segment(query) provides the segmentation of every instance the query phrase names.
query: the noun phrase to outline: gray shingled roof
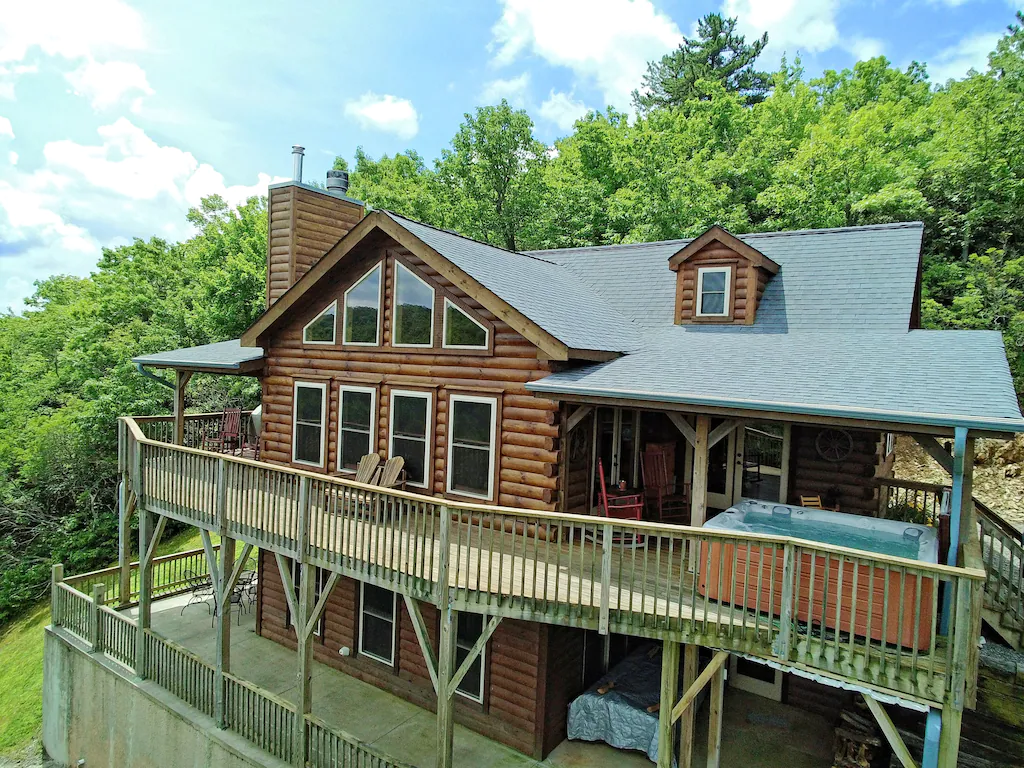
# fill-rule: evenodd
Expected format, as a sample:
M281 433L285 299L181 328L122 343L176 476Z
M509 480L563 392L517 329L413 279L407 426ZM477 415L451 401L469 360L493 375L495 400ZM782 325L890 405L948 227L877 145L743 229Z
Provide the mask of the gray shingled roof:
M900 331L909 330L923 229L920 222L831 229L749 234L737 236L780 265L780 273L772 277L758 306L756 326L780 331L796 331L847 328ZM540 251L529 253L562 265L628 317L648 327L672 324L676 276L668 267L668 259L691 241L674 240L652 243Z
M439 229L384 211L399 224L568 347L576 349L622 352L639 346L641 329L607 300L567 270L548 260L491 246L448 231Z
M965 425L981 429L1024 431L1024 427L999 332L980 331L916 331L897 333L861 330L785 333L739 327L700 328L680 326L653 331L644 349L609 362L557 373L526 385L529 390L550 394L619 397L648 401L741 408L789 413L830 415L913 424Z
M240 369L244 364L261 360L265 354L261 347L241 347L239 339L231 340L136 357L131 360L146 366L191 369Z

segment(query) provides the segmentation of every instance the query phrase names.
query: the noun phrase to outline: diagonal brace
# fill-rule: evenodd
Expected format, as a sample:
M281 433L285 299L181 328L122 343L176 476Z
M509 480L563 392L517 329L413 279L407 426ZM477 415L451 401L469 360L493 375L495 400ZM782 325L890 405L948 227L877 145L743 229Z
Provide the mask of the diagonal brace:
M241 555L235 562L227 584L222 586L222 591L218 593L218 602L222 611L227 603L234 588L237 583L243 568L253 548L252 544L246 543L243 548Z
M895 756L899 759L903 768L918 768L918 764L913 759L906 745L888 714L879 702L867 694L862 694L868 706L889 743Z
M674 723L679 720L696 699L702 689L711 681L715 674L724 664L730 655L724 651L718 651L712 660L696 679L672 710L670 722Z
M321 592L320 596L309 617L304 628L304 636L308 636L312 633L324 610L329 596L339 579L341 574L337 572L332 571L327 582Z
M209 574L214 593L218 598L221 593L220 584L220 577L216 554L215 554L209 530L205 529L200 529L201 538L206 556Z
M403 596L421 651L423 655L435 694L438 694L438 683L437 670L438 664L436 655L428 637L425 624L418 603L410 595L404 594Z
M454 695L459 685L481 652L501 621L501 616L494 616L490 620L482 632L480 636L469 651L462 664L454 674L451 680L448 684L448 696L450 697Z
M300 628L298 619L299 615L296 605L294 583L292 578L291 569L288 565L284 556L278 553L274 553L282 583L287 605L292 617L297 618L294 622L297 634Z

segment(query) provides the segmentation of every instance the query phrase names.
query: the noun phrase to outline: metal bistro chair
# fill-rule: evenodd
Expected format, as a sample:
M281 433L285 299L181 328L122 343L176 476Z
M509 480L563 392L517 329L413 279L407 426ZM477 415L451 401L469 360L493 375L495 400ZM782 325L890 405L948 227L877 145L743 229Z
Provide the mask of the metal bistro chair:
M645 502L643 493L613 496L609 497L607 491L602 461L598 459L599 489L599 512L603 517L624 520L641 520ZM623 532L615 532L612 538L613 544L631 548L646 548L646 535Z
M191 570L185 570L183 573L186 583L192 588L188 600L181 610L180 615L183 615L185 609L194 604L204 604L212 613L211 604L207 601L214 597L214 591L211 579L207 576L202 576Z
M241 408L230 408L223 411L218 429L215 433L203 436L203 448L220 452L228 452L241 445Z

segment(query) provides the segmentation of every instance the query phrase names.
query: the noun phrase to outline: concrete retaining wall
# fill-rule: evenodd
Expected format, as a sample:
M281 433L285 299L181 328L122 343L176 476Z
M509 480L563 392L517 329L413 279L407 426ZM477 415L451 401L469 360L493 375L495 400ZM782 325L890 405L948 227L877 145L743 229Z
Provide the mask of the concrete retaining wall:
M49 626L45 633L43 699L43 744L50 758L60 765L90 768L165 768L172 765L178 768L252 768L256 766L284 768L284 764L234 734L217 729L213 721L153 684L135 679L131 672L102 656L89 654L83 642Z

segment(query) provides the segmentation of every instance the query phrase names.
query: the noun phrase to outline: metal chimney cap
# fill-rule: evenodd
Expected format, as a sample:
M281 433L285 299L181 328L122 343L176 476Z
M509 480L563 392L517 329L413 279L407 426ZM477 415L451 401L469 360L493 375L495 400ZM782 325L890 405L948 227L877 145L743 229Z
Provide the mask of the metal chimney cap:
M326 187L328 191L337 192L342 194L346 193L349 187L349 176L348 171L331 169L327 171L326 178Z
M292 145L292 154L304 154L304 147L299 145Z

